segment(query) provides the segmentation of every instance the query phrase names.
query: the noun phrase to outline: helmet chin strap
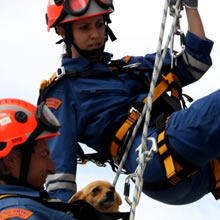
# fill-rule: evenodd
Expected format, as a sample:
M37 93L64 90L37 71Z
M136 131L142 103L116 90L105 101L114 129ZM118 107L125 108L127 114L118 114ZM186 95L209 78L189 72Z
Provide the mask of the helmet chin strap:
M105 42L103 46L97 49L93 50L81 50L74 41L72 44L78 53L83 56L87 58L94 59L95 57L95 59L100 57L103 54L105 46Z
M20 173L19 178L16 177L11 175L11 174L0 175L0 179L4 181L8 184L10 185L14 185L26 187L39 191L43 191L43 187L35 187L28 183L27 178L30 165L31 158L33 151L35 144L36 146L36 141L28 141L28 144L23 144L19 145L19 147L21 154L22 158L21 160ZM29 146L31 145L32 147Z
M43 190L43 188L41 188L35 187L29 184L27 180L28 176L29 168L30 168L31 158L34 151L35 146L37 145L37 141L34 139L39 136L42 131L44 130L42 125L40 124L38 124L38 125L34 131L31 134L26 142L18 146L21 153L22 158L21 159L20 173L19 178L13 177L10 175L8 175L4 176L6 183L14 185L18 185L28 187L37 190Z
M6 182L7 184L14 185L22 186L32 188L32 187L29 183L28 185L27 178L30 164L31 156L33 151L33 147L29 147L25 144L20 144L22 145L17 145L18 148L20 153L21 153L21 160L19 177L16 177L10 174L2 174L0 175L0 179ZM37 142L33 143L31 144L37 144L35 143Z

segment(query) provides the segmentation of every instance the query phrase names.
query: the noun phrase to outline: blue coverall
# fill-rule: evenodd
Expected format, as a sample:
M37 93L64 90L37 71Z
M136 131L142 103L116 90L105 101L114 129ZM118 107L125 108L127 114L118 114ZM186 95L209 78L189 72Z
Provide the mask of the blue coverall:
M10 194L14 194L18 196L14 197L10 197L4 198L0 200L0 219L17 219L40 220L72 220L76 219L72 217L61 211L60 211L53 209L47 207L41 203L30 198L24 198L27 197L40 198L40 193L37 191L24 187L12 185L0 185L0 197L1 195Z
M100 75L95 75L84 73L77 77L65 77L50 90L45 99L56 101L57 104L51 107L51 109L61 122L62 126L60 131L60 135L50 140L49 144L57 170L56 174L49 177L46 185L49 192L64 201L67 201L76 189L75 179L77 162L76 158L77 142L83 143L101 153L108 154L112 135L126 118L130 107L130 103L135 102L141 102L147 94L146 89L137 77L132 74L125 73L112 75L103 73L110 70L108 64L112 57L112 54L104 53L104 59L100 62L94 62L84 57L71 59L66 57L62 61L62 66L67 70L96 70ZM186 110L179 111L172 114L166 129L166 135L173 149L185 160L201 168L192 178L181 182L174 187L165 190L153 191L144 189L144 193L153 198L162 202L170 204L186 204L197 200L209 192L209 178L208 163L211 159L216 158L220 155L220 144L218 137L220 133L219 107L220 92L219 91L195 102ZM177 63L176 72L183 87L196 81L202 77L204 73L208 70L212 63L210 55L213 43L210 39L203 40L188 31L186 38L186 49L182 56L178 57ZM166 179L165 170L157 153L148 164L144 174L144 182L149 183L158 183ZM137 134L125 163L125 168L129 173L134 171L137 165L136 160L137 155L136 148L140 145L142 132ZM142 67L153 67L155 58L155 54L146 54L148 55L132 57L128 64L137 63L141 63ZM148 136L158 137L154 126L149 126ZM163 65L170 65L171 60L168 52ZM151 78L151 72L146 71L146 76ZM166 70L162 70L160 74L167 74Z

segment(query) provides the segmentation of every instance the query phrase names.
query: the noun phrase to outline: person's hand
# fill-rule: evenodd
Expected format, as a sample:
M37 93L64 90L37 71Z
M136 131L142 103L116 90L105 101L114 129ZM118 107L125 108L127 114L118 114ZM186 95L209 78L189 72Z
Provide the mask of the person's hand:
M191 8L197 8L198 6L198 0L183 0L183 3L186 7Z
M182 4L188 8L197 8L198 6L198 0L182 0ZM172 6L176 4L177 0L170 0L170 5Z

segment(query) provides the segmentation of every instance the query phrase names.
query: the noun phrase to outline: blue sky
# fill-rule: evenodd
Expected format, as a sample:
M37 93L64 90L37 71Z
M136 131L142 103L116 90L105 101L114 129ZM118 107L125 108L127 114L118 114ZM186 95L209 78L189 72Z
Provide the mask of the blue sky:
M52 74L60 66L60 56L63 50L61 45L57 45L54 43L60 39L52 29L48 34L45 21L45 15L47 4L47 0L22 0L10 2L4 0L1 5L0 22L1 26L0 49L0 98L11 97L24 99L34 104L36 103L39 87L41 80L49 78ZM116 42L107 42L106 51L114 53L114 59L126 55L142 55L156 51L158 38L162 16L164 1L130 0L114 0L115 4L115 11L112 15L112 22L111 27L118 39ZM162 219L195 220L214 220L220 215L220 203L214 199L210 194L199 201L189 205L183 206L171 206L160 203L142 195L140 203L137 208L136 213L136 219L151 219L158 220ZM219 13L220 3L218 0L206 1L199 0L199 7L201 15L205 28L207 37L215 41L212 53L213 65L203 78L197 82L184 88L184 92L195 99L205 96L219 88L220 76L220 38L219 23L220 17ZM77 180L79 189L87 183L93 180L100 179L105 179L112 182L115 175L109 167L105 168L99 168L90 164L83 166L79 166ZM117 185L118 192L123 195L124 176L121 176ZM181 26L184 31L186 30L185 16L183 11L181 22ZM124 199L123 202L122 210L128 212L129 208ZM169 20L166 28L170 28Z

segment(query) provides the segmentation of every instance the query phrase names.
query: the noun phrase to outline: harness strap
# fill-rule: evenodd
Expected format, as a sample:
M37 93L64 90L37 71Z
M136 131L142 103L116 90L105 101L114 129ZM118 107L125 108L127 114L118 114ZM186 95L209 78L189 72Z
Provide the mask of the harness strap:
M83 165L84 165L89 161L93 162L94 163L98 166L100 167L104 167L106 166L105 163L109 163L109 164L114 172L116 172L117 167L113 160L112 161L112 157L108 155L98 153L94 153L88 154L90 153L85 154L80 144L78 144L77 149L77 163Z
M18 195L15 194L4 194L0 195L0 200L6 198L10 197L14 197Z
M119 220L117 219L125 220L129 220L129 217L130 213L128 212L120 212L106 213L102 213L98 211L92 206L86 202L82 200L78 200L71 203L67 203L51 201L47 198L43 198L39 197L38 198L21 195L13 194L4 194L0 195L0 200L6 198L13 197L28 198L39 202L46 206L46 207L64 212L70 212L72 213L74 218L81 220L95 219L98 220Z
M40 91L42 91L52 84L53 83L64 75L64 72L66 75L66 72L71 75L73 76L77 76L81 71L76 70L70 71L72 73L68 73L68 71L64 71L64 68L62 67L58 69L58 71L53 73L49 80L42 80L40 86ZM114 65L110 65L110 69L117 69L122 67L128 63L130 61L131 57L132 56L126 56L122 59L124 60L120 60L112 61L112 64ZM82 71L85 72L93 72L91 71ZM122 62L119 62L120 61Z
M132 126L133 125L134 125L137 120L139 116L138 112L136 111L132 111L128 116L128 118L126 120L116 133L114 137L113 138L110 149L110 152L113 158L115 158L119 155L120 151L120 147L118 146L122 145L122 141L125 136L129 130Z
M54 81L57 77L57 73L55 73L57 72L53 73L49 80L42 80L41 84L40 85L40 90L43 90L47 87L53 82L54 82Z
M162 75L162 80L155 88L155 90L153 98L153 102L157 100L168 88L170 86L175 83L177 83L179 86L180 89L181 87L179 80L177 76L171 72L169 72L166 76ZM174 87L170 89L172 90L171 91L172 95L178 99L180 98L179 92L177 88L178 87ZM145 97L143 101L145 104L147 100L147 97Z
M138 111L133 110L129 113L128 117L122 125L118 130L114 136L113 135L112 142L110 148L110 152L114 160L118 161L117 157L119 156L122 147L122 143L127 133L134 125L138 119L139 115ZM170 86L172 95L173 96L179 99L180 95L179 96L179 91L175 88L177 87L171 87L175 84L178 84L180 87L180 84L177 76L171 72L166 75L167 76L162 76L162 80L161 81L155 88L155 89L153 100L154 103L157 100L167 91ZM143 99L143 103L144 105L147 101L147 96Z
M145 190L150 190L155 191L164 190L174 186L184 179L188 178L195 174L197 172L198 168L181 158L172 148L168 142L165 135L165 129L161 129L161 127L160 127L157 141L158 143L158 152L160 156L161 161L164 167L166 174L166 180L162 181L159 183L148 183L144 182L143 186ZM166 121L168 121L168 117Z
M179 158L176 154L171 148L165 136L165 130L163 130L158 136L158 151L166 172L166 176L168 181L171 185L175 185L181 181L183 179L188 178L196 173L198 169L194 166L193 165L186 162L182 159Z
M165 124L161 122L163 117L160 117L160 121L156 123L158 124L157 129L159 133L158 138L158 151L161 160L165 169L167 180L163 181L159 183L152 184L144 183L143 186L146 189L156 191L166 189L176 185L176 184L185 179L190 177L195 174L198 170L199 168L182 159L181 157L177 155L168 142L165 135L165 126L162 129L162 124L165 125ZM220 199L220 163L219 159L215 159L210 162L211 173L210 178L211 186L210 190L215 198L216 200ZM213 182L213 176L214 178L214 185L212 184ZM167 122L169 118L168 117L166 122L167 124Z

